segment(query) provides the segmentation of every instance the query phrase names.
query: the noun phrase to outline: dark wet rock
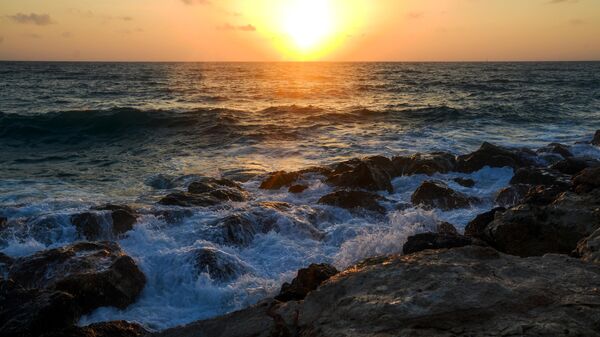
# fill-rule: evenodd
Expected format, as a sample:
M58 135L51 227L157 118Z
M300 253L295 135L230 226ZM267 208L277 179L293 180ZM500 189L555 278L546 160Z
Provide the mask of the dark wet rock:
M124 234L126 232L133 229L133 227L137 220L137 213L134 209L129 206L125 205L119 205L107 204L96 209L101 210L106 210L111 211L112 227L113 233L116 235Z
M436 173L446 173L454 170L456 165L456 160L454 155L446 152L436 152L428 154L416 154L409 157L396 157L392 159L392 162L397 176L420 174L432 175Z
M8 222L8 219L5 217L0 217L0 231L1 231L5 229Z
M486 142L485 141L478 150L470 154L464 155L457 157L456 170L460 172L471 173L479 170L487 166L492 167L510 167L516 170L521 167L532 166L536 166L535 155L532 151L525 149L516 149L500 147Z
M188 192L196 194L206 193L223 188L224 187L236 189L241 191L242 189L241 185L231 180L227 179L206 178L201 180L192 182L188 187Z
M521 205L495 216L494 220L486 226L482 233L481 238L495 248L508 254L522 256L537 256L549 253L568 254L574 250L580 240L590 235L596 228L600 227L600 212L596 210L583 208L568 208L555 205L547 206Z
M498 207L486 212L482 213L478 215L472 220L468 223L466 227L464 232L465 236L469 236L479 238L482 234L487 225L493 221L495 217L496 213L501 212L499 213L506 211L506 208L502 207Z
M568 146L558 143L552 143L550 144L537 150L537 153L543 154L544 153L558 154L564 158L568 158L573 156Z
M208 195L221 201L225 201L242 202L248 200L249 196L248 193L242 190L238 190L233 188L222 188L209 192Z
M500 190L496 196L495 201L496 204L503 207L511 207L521 203L524 199L531 186L526 184L514 184Z
M600 314L595 303L600 303L600 266L588 263L562 255L522 258L499 253L494 249L472 245L448 250L429 250L414 254L371 259L351 267L332 278L308 294L303 301L280 302L267 300L249 308L223 316L160 332L154 337L217 337L324 336L390 337L397 336L599 336L598 325Z
M374 193L362 191L336 191L320 198L318 203L352 210L361 209L381 213L385 213L385 209L379 202L387 200L383 197Z
M112 321L97 323L82 327L75 326L62 330L43 334L41 337L137 337L146 336L149 332L140 325L138 324L125 321Z
M79 317L79 309L73 295L62 291L43 289L29 289L23 287L12 280L5 280L0 278L0 336L12 337L39 336L43 333L61 329L74 325Z
M528 167L518 169L513 177L510 182L510 184L519 184L540 185L544 185L548 186L552 185L564 187L566 190L570 185L570 181L571 177L563 174L557 171L547 169L543 168L536 168Z
M460 185L464 187L470 188L474 186L475 185L475 181L471 179L460 178L460 177L458 178L454 178L453 181Z
M93 210L110 212L110 219L107 218L104 213L88 212L77 214L71 216L71 222L77 229L80 236L88 240L93 241L103 239L111 239L132 230L137 220L137 212L130 207L123 205L115 205L109 204L99 207L92 208Z
M287 190L291 193L298 194L304 192L307 188L308 190L308 186L304 185L297 184L292 186Z
M66 292L73 295L82 313L86 313L98 307L105 306L114 306L120 308L124 308L135 301L145 284L145 276L139 269L131 257L124 254L116 242L81 242L67 246L40 252L33 255L16 259L8 272L8 277L24 287L31 288L42 288Z
M231 245L246 246L250 244L256 235L260 233L267 233L273 230L277 229L276 224L270 221L258 222L251 215L245 214L233 214L219 220L212 225L213 227L218 229L219 232L216 238L216 242Z
M235 256L214 248L200 248L194 252L195 265L199 272L207 272L212 279L221 282L226 282L231 280L242 274L247 273L250 269L245 263Z
M162 219L169 224L180 223L184 219L190 217L194 214L191 210L187 209L161 209L157 210L153 210L152 213L155 216Z
M414 205L420 205L433 208L439 208L445 210L470 207L472 204L477 202L478 200L453 190L444 183L439 181L424 181L411 196L411 200Z
M333 172L328 176L327 183L340 187L364 189L372 191L383 191L394 192L391 183L392 174L390 172L391 162L386 158L390 165L385 165L379 162L383 159L367 159L362 160L356 159L338 164Z
M582 171L577 175L573 179L573 183L575 186L575 190L579 193L585 193L600 187L600 167L596 167L592 168L588 168Z
M274 201L262 201L264 202L260 202L256 205L266 209L270 209L280 211L284 211L288 210L292 208L292 205L286 202Z
M600 263L600 229L598 229L591 234L591 235L584 239L579 242L575 251L574 250L574 255L578 257L587 262Z
M585 169L589 167L596 167L600 166L600 161L596 160L580 158L567 158L554 164L549 168L560 172L564 174L572 175L576 175Z
M436 226L436 232L442 234L455 235L459 235L458 231L454 225L450 223L446 222L439 222Z
M427 233L420 233L409 237L404 245L402 250L403 254L410 254L430 249L445 249L461 247L472 244L472 240L470 238L456 234L433 233L429 232Z
M529 189L523 200L523 202L527 204L538 205L546 205L550 204L562 193L567 189L562 186L553 185L549 186L541 185L537 185L539 186L534 186Z
M97 214L89 212L78 214L71 216L71 222L77 229L78 234L82 237L88 240L94 241L99 239L103 236L103 232L105 232L103 223L104 221L101 214Z
M7 255L3 253L0 253L0 277L6 273L7 273L9 269L12 265L14 261L14 259Z
M595 134L591 143L591 144L596 146L600 146L600 130L597 130L595 133Z
M283 302L301 300L305 298L307 294L316 289L324 282L338 273L336 268L328 264L311 264L308 268L304 268L299 270L296 277L292 281L291 283L284 283L279 294L274 298Z
M556 198L552 203L552 205L559 207L571 209L578 209L591 210L600 208L600 188L596 188L587 193L574 193L570 191L565 192L556 197Z
M202 207L215 206L221 204L223 201L211 195L205 194L194 194L186 192L176 192L167 195L158 202L163 205L173 206L190 207Z
M277 190L285 186L289 186L296 182L300 178L301 174L298 172L294 172L278 171L272 173L261 183L260 188L261 189L273 190Z

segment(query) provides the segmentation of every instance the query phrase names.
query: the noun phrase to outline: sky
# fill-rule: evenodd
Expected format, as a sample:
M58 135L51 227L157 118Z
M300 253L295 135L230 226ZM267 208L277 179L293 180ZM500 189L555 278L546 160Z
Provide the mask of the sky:
M0 60L161 61L495 61L600 60L600 0L101 0L0 0Z

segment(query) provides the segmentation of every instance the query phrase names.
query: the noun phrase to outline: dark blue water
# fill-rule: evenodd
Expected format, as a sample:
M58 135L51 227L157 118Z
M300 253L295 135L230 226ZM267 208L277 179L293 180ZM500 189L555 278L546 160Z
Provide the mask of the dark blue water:
M150 280L140 301L124 311L104 308L85 318L82 323L108 319L131 319L159 329L234 310L271 294L300 267L311 261L328 261L342 267L362 257L380 253L396 252L407 235L443 219L462 226L476 213L491 207L494 193L508 183L513 171L502 169L486 169L468 176L477 180L477 187L467 192L489 201L478 208L448 212L413 209L391 212L385 220L366 219L315 204L317 199L331 189L315 181L303 196L257 190L259 174L280 169L292 169L370 154L389 155L436 150L464 153L478 147L483 140L506 145L538 147L556 141L570 144L588 139L600 125L600 63L168 63L0 63L0 216L8 216L10 231L0 234L0 251L17 256L78 240L68 216L106 202L133 204L144 214L132 232L118 242L140 264ZM311 212L330 211L330 217L314 225L325 233L324 241L315 241L292 229L259 237L250 248L222 247L200 232L205 224L231 213L259 209L257 201L288 201L294 208L276 213L282 224L312 221ZM157 199L169 192L161 187L179 189L196 176L225 176L241 181L254 196L252 202L233 205L227 210L194 209L193 215L174 225L153 216ZM225 285L193 272L188 252L208 246L223 250L252 267L252 271ZM393 200L407 201L424 176L396 178ZM583 145L572 148L576 153L599 156L598 149ZM452 175L437 178L448 180Z

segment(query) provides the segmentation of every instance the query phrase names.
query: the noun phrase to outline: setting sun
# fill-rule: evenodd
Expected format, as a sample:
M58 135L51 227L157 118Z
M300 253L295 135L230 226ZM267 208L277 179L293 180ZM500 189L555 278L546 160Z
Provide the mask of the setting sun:
M281 17L281 26L284 33L287 34L293 43L301 52L305 53L318 48L322 44L332 35L335 24L335 18L332 10L330 1L312 0L296 0L287 3L284 7Z

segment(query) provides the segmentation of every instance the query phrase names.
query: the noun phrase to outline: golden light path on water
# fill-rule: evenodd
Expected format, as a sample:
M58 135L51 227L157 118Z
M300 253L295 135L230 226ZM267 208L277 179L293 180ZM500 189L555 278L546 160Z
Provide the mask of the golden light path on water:
M289 0L285 1L267 0L258 0L251 3L247 1L239 3L250 22L257 22L258 30L264 37L270 39L275 48L281 53L283 58L287 60L296 60L309 61L322 59L343 46L345 41L353 36L360 35L373 8L372 3L361 0Z

